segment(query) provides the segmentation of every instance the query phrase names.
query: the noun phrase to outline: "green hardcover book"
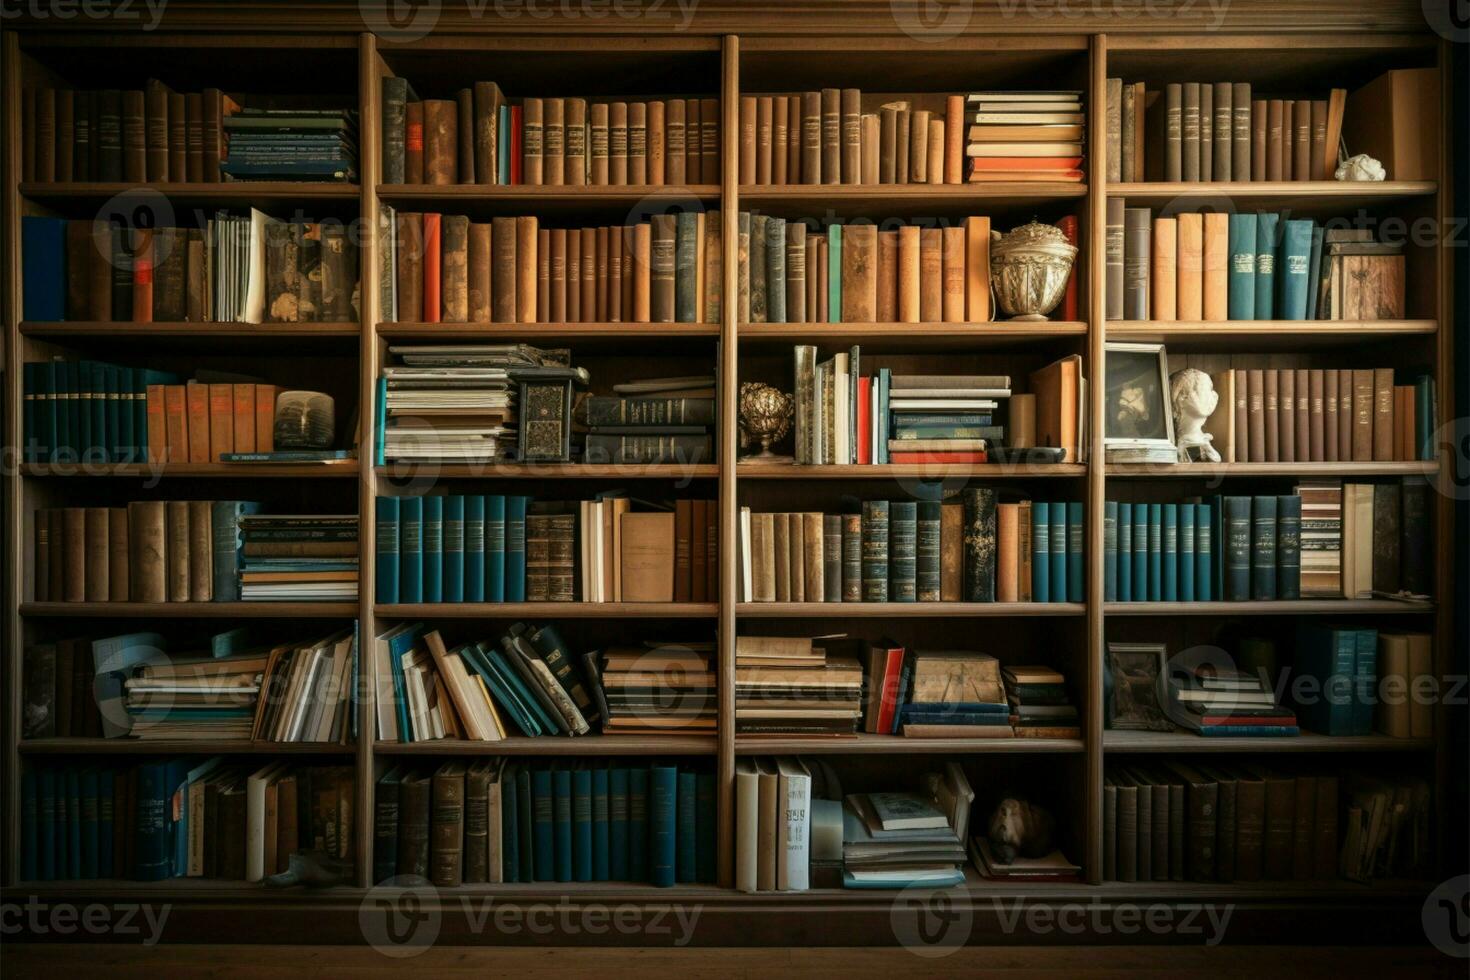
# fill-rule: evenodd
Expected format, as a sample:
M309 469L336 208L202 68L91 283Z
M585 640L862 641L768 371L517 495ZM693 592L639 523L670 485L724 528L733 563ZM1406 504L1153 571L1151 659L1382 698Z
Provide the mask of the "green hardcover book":
M552 815L552 833L554 864L554 880L560 882L573 881L573 804L572 771L560 767L551 771Z
M767 279L768 269L765 252L768 239L767 232L768 216L754 212L750 217L750 229L748 255L749 301L749 323L767 322L769 284Z
M941 533L942 505L940 500L925 500L917 502L916 550L916 598L922 602L936 602L941 600Z
M628 878L637 882L647 882L649 878L649 782L650 770L646 767L635 767L629 770L628 815Z
M1129 501L1118 502L1117 513L1117 601L1125 602L1134 601L1132 572L1133 554L1133 506Z
M695 882L698 878L697 858L698 854L697 781L694 772L679 771L677 777L677 789L675 833L675 881L682 884Z
M1177 533L1177 577L1178 597L1180 601L1189 602L1197 601L1195 585L1195 539L1196 535L1195 524L1196 505L1192 503L1178 504Z
M828 227L828 298L829 322L841 322L842 300L842 228L840 224L834 223Z
M677 322L694 322L698 320L697 272L698 254L698 216L695 212L681 211L677 216L675 254L675 318Z
M592 772L586 768L579 768L569 774L571 782L572 862L572 880L580 882L593 881L593 827Z
M1253 600L1273 600L1277 598L1277 497L1259 495L1251 498L1250 595Z
M1229 259L1227 285L1227 300L1228 318L1232 320L1250 320L1256 318L1255 309L1258 231L1256 214L1231 214L1228 223L1228 249Z
M399 532L400 544L400 564L399 589L400 601L407 603L423 602L424 575L423 530L423 496L404 496L401 500Z
M1308 318L1308 285L1314 237L1314 222L1308 219L1291 219L1286 221L1280 250L1282 262L1276 272L1279 300L1276 312L1277 319L1300 320Z
M604 766L591 770L592 814L592 881L610 881L611 841L611 831L610 770Z
M1153 503L1148 505L1146 513L1147 525L1147 567L1148 601L1163 601L1163 508L1161 504Z
M1366 628L1351 631L1355 644L1353 690L1351 713L1351 735L1368 735L1373 734L1375 707L1378 702L1377 681L1378 634L1376 629Z
M1034 501L1031 508L1032 518L1031 540L1032 544L1032 602L1050 602L1050 506L1048 502Z
M609 819L608 872L610 881L630 881L629 866L629 769L620 767L612 769L609 775Z
M1173 602L1179 600L1178 581L1179 547L1179 505L1171 503L1162 505L1162 570L1161 597L1162 601Z
M717 864L718 826L716 780L714 774L701 772L696 777L696 871L695 878L699 883L714 884L717 879Z
M1298 635L1293 665L1296 675L1314 679L1314 685L1300 685L1296 693L1296 710L1301 722L1314 733L1325 735L1348 735L1354 732L1358 649L1358 630L1309 626L1301 629Z
M444 497L431 495L423 497L423 520L422 529L423 551L423 601L429 603L443 602L444 560Z
M1250 496L1226 496L1221 498L1220 529L1222 537L1224 572L1223 576L1224 598L1231 601L1245 601L1251 597L1252 567L1252 504Z
M766 322L783 323L787 321L786 302L786 220L770 216L766 223L765 229L767 238L764 251L766 260Z
M917 602L917 501L895 501L889 504L889 574L888 599L894 602Z
M559 881L554 838L554 807L553 774L550 770L540 769L531 774L534 812L532 825L533 847L533 874L536 881Z
M1256 215L1257 232L1256 241L1256 264L1254 314L1255 319L1272 319L1273 315L1277 269L1279 215L1273 212L1261 212Z
M1069 548L1067 503L1059 501L1053 501L1049 509L1050 523L1049 529L1050 535L1050 598L1052 602L1064 602L1068 600L1067 582L1068 552Z
M889 578L888 565L890 557L889 533L890 527L890 506L888 501L866 501L863 505L861 531L862 602L889 602Z
M1283 600L1300 599L1301 555L1300 551L1301 535L1301 497L1294 495L1279 495L1276 499L1276 597Z
M1115 501L1106 501L1104 511L1104 602L1118 601L1118 560L1119 556L1118 523L1119 504Z

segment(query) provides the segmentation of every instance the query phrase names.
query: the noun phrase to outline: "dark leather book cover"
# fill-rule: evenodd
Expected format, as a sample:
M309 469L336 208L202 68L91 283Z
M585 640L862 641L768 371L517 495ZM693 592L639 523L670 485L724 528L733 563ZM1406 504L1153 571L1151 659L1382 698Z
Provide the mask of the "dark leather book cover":
M469 300L468 285L469 217L462 215L443 215L441 223L441 301L442 321L448 323L463 323L468 321Z
M400 810L400 785L403 773L394 767L377 780L374 791L373 854L373 882L380 883L395 876L397 872Z
M498 147L499 127L499 110L505 103L504 96L497 83L490 81L476 81L473 87L473 173L461 173L461 181L488 184L498 184L498 160L502 148ZM523 148L526 159L535 158L538 162L536 183L540 182L539 162L542 150L541 135L541 116L537 114L534 131L530 119L526 119L523 129ZM466 140L471 139L471 133L465 132L459 135Z
M1398 593L1402 587L1400 564L1402 499L1401 486L1396 483L1380 483L1373 486L1372 588L1375 593Z
M875 602L889 601L889 533L890 509L888 501L865 501L863 505L861 524L862 601Z
M863 601L864 553L863 514L843 514L841 518L842 547L841 574L842 589L841 594L841 602L854 602Z
M651 299L651 322L676 322L676 268L677 216L673 214L660 214L651 217L652 229L650 261Z
M475 110L473 92L468 88L461 88L456 94L456 141L457 159L456 170L458 183L475 183L476 162L475 149Z
M1232 601L1244 601L1251 597L1252 538L1251 498L1244 496L1226 496L1221 498L1222 505L1219 519L1223 535L1225 553L1223 557L1225 598Z
M889 576L888 599L894 602L917 602L916 576L917 572L917 501L893 501L889 506Z
M83 321L96 319L107 320L107 316L97 317L91 316L93 299L91 292L92 285L93 256L99 256L97 244L106 244L105 240L101 243L94 243L94 223L90 220L70 220L66 226L66 257L67 279L65 318L69 321Z
M404 149L404 183L413 184L425 184L425 122L424 103L420 101L410 101L405 104Z
M413 212L398 212L396 226L398 312L399 322L421 322L423 318L423 267L424 251L422 214Z
M965 602L995 602L996 560L996 496L993 487L972 487L963 491L964 521L964 556L963 593Z
M1259 767L1256 772L1265 784L1265 825L1262 867L1262 876L1268 879L1289 879L1293 864L1296 794L1293 777L1280 772Z
M1276 599L1292 600L1301 598L1301 532L1302 518L1301 497L1296 495L1281 495L1276 498L1277 519L1276 524Z
M1317 880L1330 880L1338 877L1338 858L1339 776L1326 774L1316 776L1313 877Z
M674 321L688 323L698 321L698 306L697 283L698 278L699 226L698 215L688 211L680 211L676 217L674 255ZM655 238L655 259L658 253L658 242Z
M355 322L358 318L354 301L358 286L359 252L343 224L333 221L320 225L321 265L322 275L319 319L324 322Z
M1125 199L1113 197L1107 200L1105 251L1105 281L1106 320L1124 320L1125 298Z
M937 602L941 600L941 531L942 503L937 500L918 501L917 508L916 556L916 601L927 602Z
M97 148L98 166L95 176L98 181L114 182L123 180L122 121L122 93L115 89L104 89L96 95L98 123L94 138Z
M147 180L147 151L145 94L138 90L126 90L120 93L120 121L122 173L121 179L131 183L141 183Z
M1298 773L1295 778L1295 794L1292 845L1291 877L1298 881L1311 880L1315 877L1316 843L1316 805L1317 781L1313 775Z
M154 255L154 273L152 318L156 322L178 322L186 319L187 238L184 230L175 228L157 228L154 233L153 249Z
M382 110L381 114L382 138L382 182L386 184L405 184L406 112L409 86L406 78L393 76L382 78Z
M1230 769L1200 764L1195 767L1200 775L1217 786L1215 818L1215 880L1225 883L1235 880L1237 847L1237 778Z
M1258 495L1252 498L1250 504L1251 517L1250 568L1251 590L1250 596L1254 601L1277 599L1277 500L1275 496Z
M457 183L458 157L457 133L458 108L455 101L442 99L423 100L423 129L424 183L434 185L445 185Z
M1126 208L1124 219L1123 320L1146 320L1150 318L1149 300L1150 286L1152 220L1150 208Z
M1433 552L1429 536L1429 486L1422 477L1404 479L1401 488L1402 506L1399 524L1400 539L1399 548L1400 569L1399 584L1401 589L1415 595L1431 595L1433 591Z
M432 786L431 774L405 774L401 782L399 793L399 830L397 854L397 874L428 878L430 862L430 817Z
M187 164L188 142L186 106L186 98L185 94L170 91L168 95L168 135L169 181L182 182L187 180Z
M1218 783L1192 766L1181 762L1170 762L1167 767L1185 784L1185 804L1187 811L1187 840L1185 852L1186 878L1191 881L1204 882L1217 880Z
M489 879L489 799L493 760L481 760L467 767L464 776L465 783L464 792L463 857L462 862L464 883L486 883Z
M144 136L145 142L145 170L146 178L150 183L170 180L169 165L169 116L168 109L170 89L157 79L147 79L143 93L145 120Z
M1258 774L1235 768L1236 787L1236 880L1247 882L1259 881L1263 874L1266 810L1266 784Z

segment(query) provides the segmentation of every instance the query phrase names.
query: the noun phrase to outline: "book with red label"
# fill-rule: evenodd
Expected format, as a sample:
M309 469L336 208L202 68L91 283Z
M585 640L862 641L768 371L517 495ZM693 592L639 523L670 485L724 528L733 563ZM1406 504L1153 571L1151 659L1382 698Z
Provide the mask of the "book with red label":
M899 452L889 451L889 461L894 464L943 463L988 463L988 457L986 451L957 451Z

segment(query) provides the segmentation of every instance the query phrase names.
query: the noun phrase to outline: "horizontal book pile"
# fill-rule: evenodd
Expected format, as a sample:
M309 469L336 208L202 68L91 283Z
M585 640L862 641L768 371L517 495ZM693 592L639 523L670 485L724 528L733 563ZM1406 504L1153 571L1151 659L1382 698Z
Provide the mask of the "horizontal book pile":
M853 735L862 712L863 672L857 658L845 654L843 638L830 637L817 640L801 637L739 636L736 641L736 732L751 734Z
M241 764L219 757L162 759L133 765L37 765L21 775L21 879L28 881L115 879L154 881L189 877L259 882L267 875L286 871L291 854L317 850L332 860L350 860L354 849L355 784L351 766L305 766L279 761L263 765Z
M1180 727L1206 737L1282 737L1300 735L1296 714L1291 708L1278 705L1275 693L1263 675L1225 668L1218 665L1201 665L1189 670L1171 666L1167 681L1165 710L1170 720Z
M356 323L359 315L359 249L341 221L284 221L252 208L242 216L219 211L203 221L203 228L131 228L97 221L28 216L22 218L24 318L29 321L298 323L303 322Z
M246 107L226 117L223 124L228 149L220 167L225 180L273 180L354 182L358 175L357 113L339 109L267 109Z
M239 563L241 600L342 601L357 599L359 572L357 515L270 515L246 512L237 520L242 547Z
M1018 737L1080 738L1080 717L1067 689L1065 676L1054 669L1043 665L1004 666L1001 672L1010 709L1010 723Z
M378 385L379 429L379 462L488 461L514 456L518 444L516 407L520 392L511 370L567 365L567 351L545 351L525 345L416 346L391 346L388 353L402 363L383 365Z
M1427 782L1414 776L1383 776L1355 770L1326 774L1307 768L1283 769L1259 764L1170 762L1164 764L1109 767L1104 780L1103 880L1112 881L1254 882L1264 880L1326 881L1342 877L1366 882L1382 876L1407 877L1428 873L1430 798Z
M24 182L217 182L222 180L221 161L225 151L224 120L242 107L216 87L197 93L177 93L158 79L148 79L143 90L78 90L43 87L27 89L21 99Z
M1436 385L1431 375L1419 373L1400 374L1391 368L1244 368L1213 371L1210 376L1219 399L1216 410L1205 425L1223 462L1426 461L1434 459Z
M945 807L941 803L931 778L925 791L850 793L843 803L843 887L859 889L886 889L916 886L937 888L961 884L964 879L966 833L973 792L959 765L948 764L943 778Z
M754 513L742 506L740 517L742 602L1083 602L1083 524L1081 503L1023 501L998 503L993 488L969 488L955 501L866 501L860 513Z
M382 79L383 182L388 184L611 185L676 185L718 184L720 177L720 112L718 99L668 99L643 102L527 97L513 105L495 82L478 82L457 92L454 99L420 99L407 78L390 77Z
M377 498L377 602L382 603L497 602L712 602L718 588L717 509L710 500L675 500L654 506L640 500L637 511L627 497L610 494L594 501L536 501L524 496L486 495L434 495Z
M469 883L591 882L639 882L662 886L715 882L717 847L715 775L681 765L615 760L578 760L549 765L498 758L448 762L431 769L410 763L390 767L374 786L373 876L377 882L410 875L443 888Z
M975 182L1054 181L1081 182L1084 178L1082 167L1086 138L1085 117L1080 90L1055 91L991 91L968 95L967 106L972 112L966 152L971 164L969 180Z
M1347 104L1347 90L1333 88L1324 99L1258 98L1249 82L1167 83L1159 90L1147 90L1143 82L1127 83L1118 78L1106 79L1108 181L1317 181L1334 179Z
M1425 686L1433 675L1431 636L1423 633L1388 633L1369 628L1310 626L1299 630L1292 668L1296 677L1313 679L1312 689L1299 688L1296 696L1297 712L1312 731L1326 735L1368 735L1377 732L1396 738L1430 738L1433 732L1434 690Z
M545 228L536 217L496 217L487 221L471 221L467 216L385 209L382 232L384 237L383 306L385 319L409 322L643 322L719 323L720 317L722 235L719 211L659 214L635 224L574 228Z
M1151 209L1127 207L1123 198L1108 199L1107 319L1170 321L1275 320L1391 320L1405 317L1405 259L1402 242L1377 242L1372 229L1324 226L1311 219L1288 217L1286 213L1188 213L1154 218Z
M715 413L715 380L713 376L685 376L636 380L613 385L611 396L592 395L578 403L574 419L577 428L586 425L586 435L573 431L573 455L580 448L583 462L594 464L651 465L676 463L692 465L713 460Z
M613 646L596 656L583 657L584 672L603 691L607 711L602 730L604 734L713 734L717 718L715 660L716 652L712 641L678 643L649 641L640 646Z

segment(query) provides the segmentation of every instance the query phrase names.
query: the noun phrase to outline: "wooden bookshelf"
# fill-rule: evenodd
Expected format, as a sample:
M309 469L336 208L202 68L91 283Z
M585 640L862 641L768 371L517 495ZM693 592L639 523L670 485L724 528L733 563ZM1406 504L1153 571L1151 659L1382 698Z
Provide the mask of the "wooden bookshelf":
M24 617L66 619L75 617L132 620L161 618L168 619L302 619L355 617L358 613L358 605L354 602L239 601L235 602L25 602L19 603L19 614Z
M355 478L360 474L356 458L325 462L297 463L232 463L222 462L200 463L92 463L82 462L68 463L22 464L23 475L36 478L200 478L241 479L266 478L280 479Z
M1106 751L1122 753L1174 753L1178 754L1251 752L1288 753L1426 752L1433 750L1434 742L1429 738L1399 738L1382 735L1344 736L1326 736L1304 731L1296 737L1203 737L1190 733L1172 733L1141 731L1107 731L1104 741Z
M1382 344L1433 336L1439 324L1433 319L1416 320L1366 321L1308 321L1304 320L1260 321L1108 321L1105 328L1108 340L1132 342L1163 342L1170 348L1187 351L1227 348L1256 351L1288 351Z

